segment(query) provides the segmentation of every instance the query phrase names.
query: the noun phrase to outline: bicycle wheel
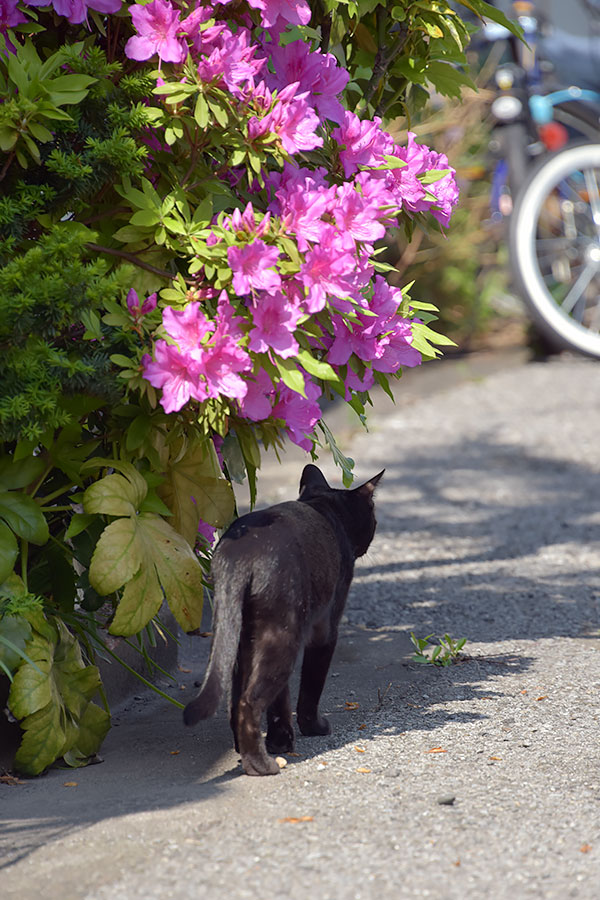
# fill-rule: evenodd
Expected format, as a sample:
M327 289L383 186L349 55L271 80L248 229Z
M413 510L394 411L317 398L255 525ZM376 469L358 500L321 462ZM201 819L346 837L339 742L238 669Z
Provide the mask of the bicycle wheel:
M540 161L519 193L510 221L509 238L510 259L518 289L541 333L558 348L573 350L586 355L600 358L600 142L570 145Z

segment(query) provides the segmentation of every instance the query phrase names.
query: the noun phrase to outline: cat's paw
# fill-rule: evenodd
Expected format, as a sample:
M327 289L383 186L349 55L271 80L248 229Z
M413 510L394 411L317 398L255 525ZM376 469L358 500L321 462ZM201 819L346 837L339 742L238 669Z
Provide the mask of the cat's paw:
M252 776L274 775L280 773L280 768L276 760L270 757L256 754L246 754L242 756L242 764L245 774Z
M306 736L323 736L331 733L331 727L328 720L325 717L319 716L312 718L304 717L298 714L297 718L298 726L302 734Z
M279 754L293 751L295 744L295 737L292 725L280 721L275 724L271 724L267 730L266 741L266 747L268 752L272 754Z

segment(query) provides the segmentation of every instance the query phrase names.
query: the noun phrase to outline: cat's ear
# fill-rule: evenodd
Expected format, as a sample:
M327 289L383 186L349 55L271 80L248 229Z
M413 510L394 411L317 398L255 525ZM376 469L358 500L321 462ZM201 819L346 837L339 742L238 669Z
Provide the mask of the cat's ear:
M302 497L309 489L331 489L319 468L312 464L307 464L303 470L300 482L300 491L299 496Z
M358 492L369 497L372 496L377 486L385 471L385 469L379 473L367 482L354 490Z

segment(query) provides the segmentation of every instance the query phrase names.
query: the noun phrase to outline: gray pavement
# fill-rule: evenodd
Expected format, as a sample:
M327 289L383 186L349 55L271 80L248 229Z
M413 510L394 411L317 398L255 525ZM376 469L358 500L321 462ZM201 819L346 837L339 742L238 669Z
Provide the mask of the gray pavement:
M0 897L4 900L137 900L155 898L371 900L414 898L597 898L600 894L600 366L596 363L567 357L535 365L511 354L431 364L399 384L397 406L378 394L367 434L352 427L345 408L335 407L327 415L363 479L387 467L377 495L379 530L368 556L358 565L342 634L323 701L334 732L327 738L301 738L279 777L255 779L241 775L224 712L193 730L185 730L175 707L140 692L115 711L115 723L102 749L103 764L80 770L55 770L21 785L0 784ZM411 662L410 630L422 637L432 632L467 638L466 660L441 670ZM263 504L295 496L304 455L292 448L279 467L268 461L259 485ZM206 660L208 639L194 636L183 640L174 695L185 702ZM322 467L335 484L340 480L326 457Z

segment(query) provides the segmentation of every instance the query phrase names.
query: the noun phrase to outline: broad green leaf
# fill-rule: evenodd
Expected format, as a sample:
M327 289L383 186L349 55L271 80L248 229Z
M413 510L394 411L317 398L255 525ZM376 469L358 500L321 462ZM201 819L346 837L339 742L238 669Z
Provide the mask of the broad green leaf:
M231 485L222 475L212 441L205 439L192 441L181 458L169 463L165 471L165 481L157 488L157 493L174 515L169 524L193 546L196 540L199 518L215 527L222 527L230 522L234 513L235 501Z
M152 418L146 414L142 413L135 418L127 428L126 441L126 449L131 452L141 446L148 436L152 426Z
M89 514L98 513L107 515L122 516L134 515L141 501L139 493L128 479L119 474L110 474L89 486L84 493L83 504L85 512Z
M40 123L30 120L28 123L28 127L30 132L35 139L43 142L47 142L53 139L53 134L44 126Z
M200 128L205 129L209 122L209 109L206 100L202 94L199 94L195 105L194 116L195 120L200 127Z
M307 372L312 375L323 380L330 381L340 381L339 376L329 363L315 359L309 351L301 350L295 355L298 361Z
M14 763L17 770L24 774L31 775L37 775L41 773L59 757L65 745L66 733L61 723L61 708L59 704L50 701L43 707L20 723L23 734L22 742L15 756Z
M34 631L32 638L26 645L26 652L36 665L37 669L27 664L22 665L16 672L9 696L9 707L13 715L18 719L23 719L44 708L53 701L53 685L50 677L54 658L54 643L46 637Z
M89 702L86 706L80 719L77 737L73 749L68 753L77 753L81 757L89 758L98 751L110 727L110 715L95 703Z
M230 430L225 437L221 450L222 455L226 465L229 476L232 480L240 484L245 480L246 472L246 467L244 455L237 434Z
M32 633L30 624L23 616L11 615L6 615L0 618L0 662L11 672L15 670L24 657L26 643L31 639Z
M434 183L440 180L450 173L450 169L439 169L435 170L429 170L419 176L419 180L422 184L426 185Z
M153 209L144 209L136 211L130 218L130 225L136 227L140 226L145 227L150 227L154 226L160 222L160 214L156 209L152 208Z
M147 483L145 479L132 463L122 460L113 460L105 458L93 457L82 464L81 471L84 474L97 468L104 467L110 467L115 469L127 478L135 491L129 498L136 509L138 508L146 495L148 488Z
M5 456L0 461L0 488L5 489L15 490L23 488L29 485L40 477L44 471L46 465L43 459L39 457L28 456L17 461L11 456Z
M0 521L0 583L4 582L11 573L18 557L18 545L15 537L11 529L2 521Z
M155 567L150 560L146 558L137 574L127 583L114 617L108 630L113 634L130 636L142 630L159 611L164 598Z
M0 492L0 516L10 527L14 533L25 540L38 545L43 545L49 539L49 532L46 520L38 504L32 498L25 494L13 491ZM0 572L0 581L3 580Z
M89 755L97 750L108 728L109 720L104 710L89 711L90 701L102 685L97 667L84 665L79 644L60 619L45 620L41 612L34 622L43 626L44 635L34 630L33 638L26 644L26 650L37 665L37 672L30 664L24 663L15 675L8 699L9 710L20 720L23 739L15 758L15 765L19 771L33 775L38 774L59 757L70 752L82 762L84 755Z
M179 624L186 632L197 628L200 624L202 613L204 582L202 569L190 545L165 520L152 514L141 514L137 520L148 550L148 557L154 560L160 581L170 608Z
M90 584L98 593L104 596L113 593L129 581L138 571L144 560L144 548L140 541L137 519L127 517L118 519L107 526L100 537L93 554L89 571Z
M284 359L277 356L275 360L277 369L282 380L287 387L306 398L304 377L298 369L293 361L289 359Z

